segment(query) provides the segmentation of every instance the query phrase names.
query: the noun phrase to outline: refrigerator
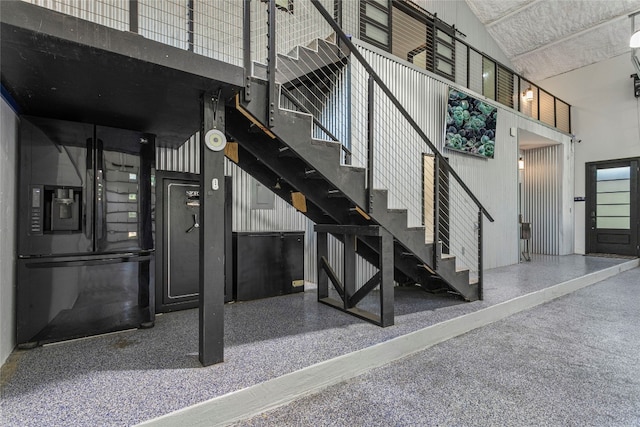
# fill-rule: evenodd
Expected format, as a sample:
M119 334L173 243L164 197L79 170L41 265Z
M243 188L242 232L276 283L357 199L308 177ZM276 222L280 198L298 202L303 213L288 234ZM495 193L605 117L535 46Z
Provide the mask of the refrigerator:
M16 298L17 343L23 347L88 336L132 328L152 326L155 318L153 294L150 289L154 248L152 229L151 189L155 155L155 137L150 134L91 124L23 116L20 123L18 214L18 248Z

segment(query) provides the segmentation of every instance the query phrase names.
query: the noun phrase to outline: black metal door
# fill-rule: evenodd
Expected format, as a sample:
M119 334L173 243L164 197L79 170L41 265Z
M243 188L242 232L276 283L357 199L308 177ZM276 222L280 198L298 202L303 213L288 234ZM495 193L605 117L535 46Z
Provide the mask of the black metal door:
M639 159L625 159L612 161L590 163L586 163L586 188L587 192L586 217L586 252L591 253L606 253L624 255L640 255L638 231L639 211Z
M199 286L199 253L200 249L199 236L199 193L200 189L199 176L194 174L171 172L157 172L156 177L157 193L156 234L156 312L165 312L197 307ZM228 291L225 291L225 303L232 298L231 227L231 182L228 176L225 185L226 194L225 237L227 259L225 275Z

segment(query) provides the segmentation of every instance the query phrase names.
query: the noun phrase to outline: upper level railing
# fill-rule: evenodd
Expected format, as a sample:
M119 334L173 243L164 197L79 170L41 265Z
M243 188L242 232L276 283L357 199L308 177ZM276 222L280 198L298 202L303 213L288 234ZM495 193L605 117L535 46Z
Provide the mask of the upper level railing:
M123 31L133 32L152 40L243 67L243 51L249 49L253 60L265 61L261 56L266 50L266 23L256 21L257 5L261 0L246 2L242 0L97 0L88 1L67 0L22 0L30 3ZM455 75L448 78L457 83L566 133L571 133L571 116L570 105L546 91L463 40L463 34L452 25ZM323 7L332 12L333 17L339 23L345 22L357 27L361 26L362 16L360 4L366 0L322 0ZM259 25L253 27L249 41L244 35L243 11L250 4L250 18ZM296 9L297 0L279 0L278 4L290 6L295 15ZM308 28L292 29L292 34L305 37ZM408 30L397 29L397 37L411 38ZM419 12L442 24L443 28L449 26L424 10ZM402 4L400 0L390 0L391 4ZM292 37L291 44L299 41ZM531 95L526 97L529 87ZM416 46L425 44L421 41ZM400 59L407 60L406 55Z

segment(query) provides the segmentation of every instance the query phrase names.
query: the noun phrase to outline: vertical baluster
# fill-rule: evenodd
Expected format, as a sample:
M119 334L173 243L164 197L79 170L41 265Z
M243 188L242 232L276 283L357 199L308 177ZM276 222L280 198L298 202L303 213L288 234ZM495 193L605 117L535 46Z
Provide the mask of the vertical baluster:
M276 7L275 0L268 0L268 54L267 65L268 83L269 87L268 92L268 102L267 109L268 125L270 128L274 126L275 116L275 110L280 106L276 105L277 99L276 85L275 81L276 65Z

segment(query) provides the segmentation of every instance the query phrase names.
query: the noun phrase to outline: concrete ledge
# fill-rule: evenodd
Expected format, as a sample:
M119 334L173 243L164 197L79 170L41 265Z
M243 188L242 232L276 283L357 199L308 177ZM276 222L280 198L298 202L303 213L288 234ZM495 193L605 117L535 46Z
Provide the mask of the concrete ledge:
M503 319L513 314L529 309L639 266L640 260L635 259L507 301L380 343L376 345L316 364L265 382L200 403L139 424L143 426L219 426L246 419L283 405L332 385L360 375L372 369L389 363L470 331Z

